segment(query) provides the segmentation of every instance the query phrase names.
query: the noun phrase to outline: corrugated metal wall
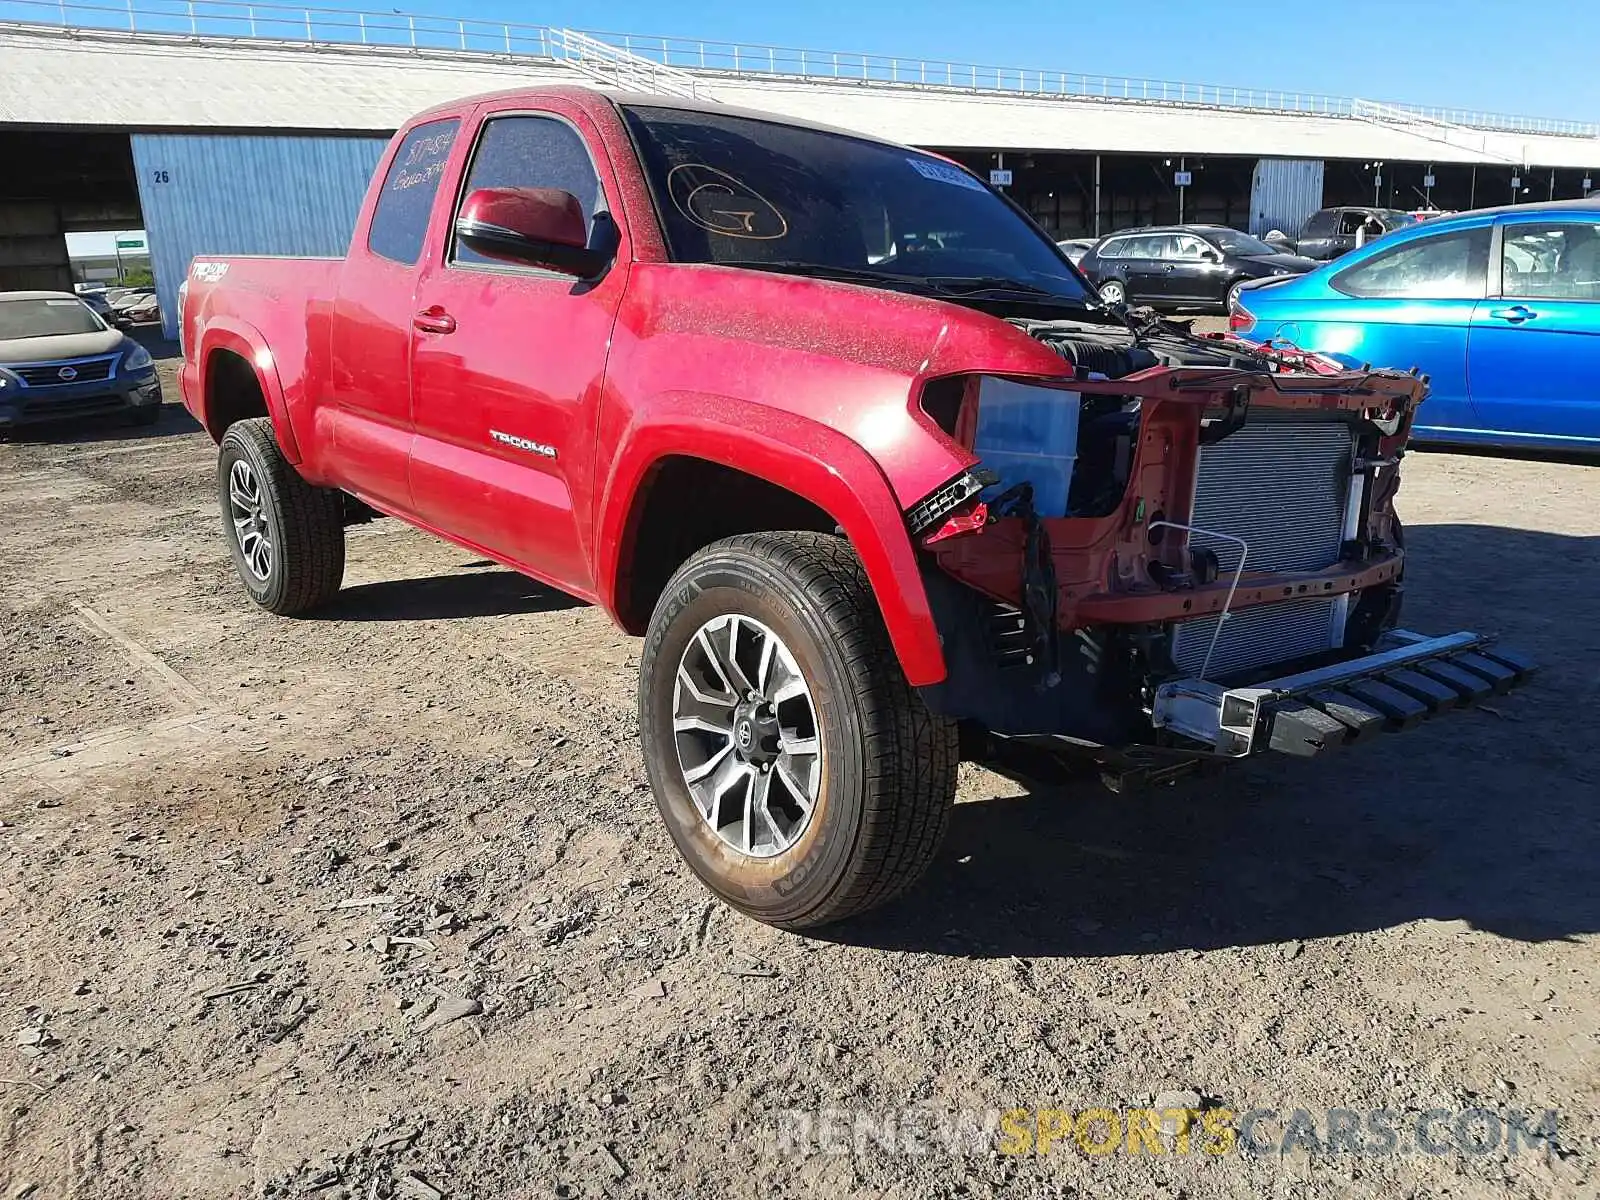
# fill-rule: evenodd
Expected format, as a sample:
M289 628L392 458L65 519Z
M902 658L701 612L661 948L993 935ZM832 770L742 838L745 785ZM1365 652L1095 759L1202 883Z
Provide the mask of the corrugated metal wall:
M131 139L140 199L166 335L176 337L176 294L192 258L198 255L255 254L343 255L368 183L387 140L369 137L135 134Z
M1324 164L1322 160L1307 160L1262 158L1257 164L1253 173L1251 211L1249 232L1258 236L1275 229L1294 237L1298 236L1301 226L1310 214L1323 206Z

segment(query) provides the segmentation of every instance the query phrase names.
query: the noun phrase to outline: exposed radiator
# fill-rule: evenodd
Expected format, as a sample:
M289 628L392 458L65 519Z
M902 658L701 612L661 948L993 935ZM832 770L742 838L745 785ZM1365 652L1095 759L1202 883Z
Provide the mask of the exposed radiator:
M1239 610L1225 621L1205 675L1215 677L1267 666L1332 648L1335 600L1327 597L1305 597ZM1184 675L1199 676L1218 618L1213 616L1185 622L1178 627L1173 640L1173 658Z
M1191 525L1235 536L1249 545L1245 571L1297 571L1323 569L1339 561L1354 445L1349 425L1331 420L1255 421L1216 444L1201 449ZM1335 628L1345 608L1335 598L1309 596L1239 611L1226 620L1205 674L1211 677L1262 667L1332 648L1343 634ZM1208 616L1176 625L1172 645L1175 664L1186 674L1200 674L1218 618ZM1240 551L1234 543L1193 532L1190 545L1213 550L1226 580L1238 564Z

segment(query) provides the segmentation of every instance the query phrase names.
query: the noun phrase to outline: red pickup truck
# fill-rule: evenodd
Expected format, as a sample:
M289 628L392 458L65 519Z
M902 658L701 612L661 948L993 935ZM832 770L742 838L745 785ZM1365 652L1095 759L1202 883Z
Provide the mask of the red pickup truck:
M1397 629L1403 562L1396 470L1425 380L1199 336L1150 314L1107 307L1024 212L957 164L908 147L713 104L551 87L464 100L423 113L397 134L373 181L345 259L200 258L191 265L182 308L184 403L219 444L218 496L237 573L256 604L282 615L330 602L342 583L345 524L381 513L404 520L597 605L644 642L639 688L643 749L661 814L680 852L712 890L743 911L791 929L843 918L901 893L938 850L963 757L1010 764L1071 750L1123 785L1270 750L1311 756L1511 687L1530 666L1470 632L1431 638Z

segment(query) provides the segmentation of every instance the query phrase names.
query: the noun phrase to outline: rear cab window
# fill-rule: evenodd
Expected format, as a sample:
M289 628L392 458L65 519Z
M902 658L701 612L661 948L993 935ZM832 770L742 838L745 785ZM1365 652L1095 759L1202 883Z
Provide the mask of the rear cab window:
M390 164L369 228L367 246L373 254L403 265L416 265L421 255L435 198L440 186L459 125L459 119L451 118L418 125L407 134Z

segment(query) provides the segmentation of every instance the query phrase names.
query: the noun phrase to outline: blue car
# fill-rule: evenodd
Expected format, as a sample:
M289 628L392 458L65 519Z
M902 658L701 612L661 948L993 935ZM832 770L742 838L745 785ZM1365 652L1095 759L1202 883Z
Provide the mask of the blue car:
M1600 452L1600 198L1475 211L1407 227L1305 275L1245 286L1231 315L1230 326L1241 337L1318 351L1350 365L1419 369L1431 378L1431 395L1418 411L1415 441Z

